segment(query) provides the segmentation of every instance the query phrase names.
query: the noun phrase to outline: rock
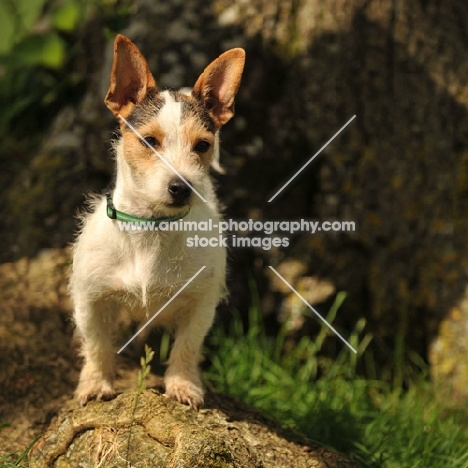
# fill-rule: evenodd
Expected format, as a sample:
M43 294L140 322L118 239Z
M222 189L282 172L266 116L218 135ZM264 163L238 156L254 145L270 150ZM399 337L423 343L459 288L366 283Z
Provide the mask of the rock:
M135 413L132 419L134 394L120 394L110 402L92 402L82 409L71 402L59 415L33 449L30 455L30 468L104 467L109 468L135 467L220 468L236 467L241 468L357 468L356 464L349 461L343 456L308 442L297 436L286 433L272 422L227 395L207 394L206 408L196 412L187 407L167 398L156 390L145 390L139 397Z
M464 296L460 302L452 308L450 312L440 325L437 337L431 345L429 357L431 366L431 375L435 383L437 388L443 397L452 400L468 400L468 389L467 385L468 379L468 342L466 336L468 328L468 287Z
M0 264L0 308L4 321L7 314L11 320L15 317L20 318L30 316L31 312L50 309L58 309L62 311L69 311L71 307L68 291L68 280L71 267L71 248L63 249L45 249L33 258L24 257L15 262Z

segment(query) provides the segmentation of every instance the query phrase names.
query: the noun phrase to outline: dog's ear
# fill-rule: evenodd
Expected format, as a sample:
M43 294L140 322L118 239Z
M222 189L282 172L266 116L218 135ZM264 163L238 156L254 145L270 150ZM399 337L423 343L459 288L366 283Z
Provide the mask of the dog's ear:
M136 46L126 37L119 34L116 38L114 44L114 54L113 63L110 80L110 87L104 101L108 108L117 116L120 114L124 117L128 116L135 105L143 100L147 93L148 89L157 87L155 81L150 71L146 61Z
M214 121L217 128L221 127L229 121L234 114L234 98L240 85L245 59L245 50L238 48L234 48L222 54L207 67L195 83L192 94L196 98L202 101Z

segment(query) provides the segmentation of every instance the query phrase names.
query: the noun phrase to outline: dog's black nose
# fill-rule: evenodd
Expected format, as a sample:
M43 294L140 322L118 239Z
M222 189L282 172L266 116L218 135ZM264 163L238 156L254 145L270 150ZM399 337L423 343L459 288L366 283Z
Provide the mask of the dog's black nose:
M181 206L186 205L188 201L193 190L182 180L178 178L175 178L170 181L168 185L168 190L173 200L173 204Z

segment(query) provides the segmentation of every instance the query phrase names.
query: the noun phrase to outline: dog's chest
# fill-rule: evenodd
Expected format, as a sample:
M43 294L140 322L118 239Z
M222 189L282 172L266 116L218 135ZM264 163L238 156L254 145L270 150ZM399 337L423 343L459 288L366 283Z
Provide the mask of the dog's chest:
M155 249L153 245L153 248L141 248L130 252L122 258L117 269L116 269L114 278L117 289L124 293L124 297L130 299L132 303L139 303L144 306L156 299L163 297L170 297L173 293L174 287L180 284L183 266L190 262L185 249Z
M130 291L141 289L147 289L152 284L155 273L154 256L151 252L143 251L138 251L130 253L124 257L120 263L119 269L116 271L116 275L123 289Z

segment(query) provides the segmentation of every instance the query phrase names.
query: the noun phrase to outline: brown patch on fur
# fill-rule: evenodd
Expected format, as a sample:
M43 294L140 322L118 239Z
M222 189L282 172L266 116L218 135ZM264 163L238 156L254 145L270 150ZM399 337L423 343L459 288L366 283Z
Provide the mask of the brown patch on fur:
M138 136L131 130L127 129L123 134L123 139L124 149L123 154L125 159L135 173L143 175L157 164L161 163L160 159L156 156L152 150L142 143ZM140 134L144 137L152 136L160 142L163 142L164 136L159 128L159 133L155 127L153 131L146 131L145 127L144 129L139 129ZM162 147L156 147L156 151L162 151Z
M156 139L158 143L154 148L157 151L162 151L164 147L165 142L164 142L166 135L159 124L157 119L153 118L144 125L137 128L138 133L145 139L151 137ZM145 144L141 142L137 135L124 123L121 124L122 133L125 138L127 133L134 135L141 145L142 149L146 150L151 151Z
M187 141L190 142L190 147L192 152L196 153L203 167L207 170L211 164L214 154L215 137L213 133L209 132L201 122L194 118L188 118L181 128L182 137ZM210 144L210 148L204 153L196 152L194 148L196 144L201 141L206 141Z
M214 154L215 135L206 128L203 120L199 119L197 114L193 114L189 113L185 119L179 130L179 137L184 143L181 147L184 147L191 152L183 157L197 157L197 162L201 164L206 171L210 167ZM149 169L154 167L155 161L154 156L156 156L152 150L142 143L138 136L122 122L121 129L124 141L124 157L133 170L138 174L142 174ZM150 137L155 138L160 144L153 148L164 156L166 134L162 129L157 119L153 117L147 124L136 129L143 138ZM209 143L211 147L204 153L198 152L193 148L201 141L205 141ZM183 96L184 101L193 102L194 98Z

